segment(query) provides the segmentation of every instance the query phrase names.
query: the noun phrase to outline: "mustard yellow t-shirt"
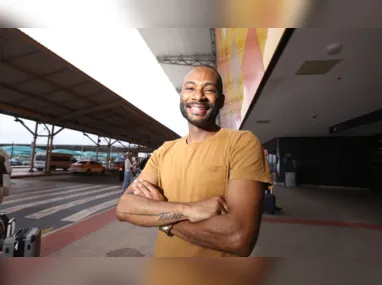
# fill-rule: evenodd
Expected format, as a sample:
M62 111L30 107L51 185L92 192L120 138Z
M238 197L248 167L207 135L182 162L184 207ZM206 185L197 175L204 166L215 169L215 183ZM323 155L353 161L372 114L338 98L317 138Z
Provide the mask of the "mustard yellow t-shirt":
M192 202L220 195L226 195L229 180L253 180L266 183L271 183L270 172L261 143L253 133L248 131L236 131L223 128L214 135L201 142L187 144L186 137L165 143L155 151L142 172L158 176L158 186L162 188L167 199L171 202ZM227 254L217 251L200 247L187 242L177 237L169 237L159 230L156 246L155 256L160 257L212 257L227 256Z

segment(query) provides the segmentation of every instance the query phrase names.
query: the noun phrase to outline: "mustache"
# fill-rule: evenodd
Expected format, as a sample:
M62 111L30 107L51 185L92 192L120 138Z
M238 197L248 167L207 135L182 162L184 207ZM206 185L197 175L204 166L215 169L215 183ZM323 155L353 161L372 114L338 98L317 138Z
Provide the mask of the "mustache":
M204 107L205 109L209 109L213 108L212 104L211 103L201 102L191 102L189 103L184 103L184 106L187 107Z

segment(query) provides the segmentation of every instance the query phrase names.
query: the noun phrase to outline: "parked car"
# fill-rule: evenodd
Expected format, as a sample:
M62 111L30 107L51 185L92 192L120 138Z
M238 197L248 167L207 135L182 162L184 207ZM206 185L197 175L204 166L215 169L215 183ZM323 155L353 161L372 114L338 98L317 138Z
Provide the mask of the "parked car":
M119 167L119 179L122 183L124 180L124 176L125 168L123 163L123 165L120 169Z
M21 160L16 158L11 158L9 161L12 166L21 166L22 164Z
M124 167L125 162L125 158L123 157L119 157L119 158L115 160L115 161L110 164L110 170L113 171L119 171L120 169L120 168Z
M50 170L54 171L57 169L62 169L66 171L70 168L71 164L75 161L74 157L70 154L52 153L51 152L50 163ZM34 167L39 171L41 171L45 169L46 165L46 153L36 153L34 160Z
M97 173L103 175L104 175L106 171L105 167L98 162L97 161L81 160L83 161L79 161L71 165L69 171L74 174L81 173L88 173L86 174Z
M29 160L31 159L24 159L21 161L23 166L29 166L31 161Z

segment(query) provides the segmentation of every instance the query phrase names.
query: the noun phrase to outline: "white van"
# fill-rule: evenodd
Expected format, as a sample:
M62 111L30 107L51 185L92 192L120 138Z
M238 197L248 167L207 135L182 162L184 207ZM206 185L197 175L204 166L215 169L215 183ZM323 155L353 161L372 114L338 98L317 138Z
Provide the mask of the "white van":
M51 153L50 168L53 171L57 169L64 169L62 170L66 171L69 169L73 162L77 162L76 161L73 156L69 154ZM39 171L41 171L45 169L46 163L46 153L43 153L39 152L41 153L36 153L34 160L34 167Z

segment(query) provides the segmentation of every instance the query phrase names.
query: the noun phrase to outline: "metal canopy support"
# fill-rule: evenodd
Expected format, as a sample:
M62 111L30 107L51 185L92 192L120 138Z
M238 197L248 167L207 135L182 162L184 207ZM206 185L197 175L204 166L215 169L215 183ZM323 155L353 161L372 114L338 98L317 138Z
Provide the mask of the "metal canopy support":
M66 128L62 127L59 129L59 130L54 133L53 132L53 136L55 136L63 130Z
M96 159L98 162L98 156L100 143L101 141L100 136L97 137L97 142L92 139L89 135L84 132L83 135L85 136L93 142L96 146Z
M110 156L112 148L112 147L117 141L118 140L114 140L114 142L112 142L112 138L110 138L106 140L108 145L107 155L106 162L107 170L111 169L110 168Z
M34 159L36 151L36 143L38 135L38 122L36 122L35 125L35 131L33 135L32 151L31 158L30 167L29 172L34 172Z
M18 122L24 126L24 128L26 128L33 136L34 134L34 132L21 120L17 117L16 116L14 121L17 122Z
M20 123L26 130L32 134L33 138L32 149L30 167L29 172L34 172L34 158L35 154L36 142L38 135L38 122L36 122L35 129L34 133L22 120L17 117L16 116L14 121Z
M157 56L157 61L162 64L182 65L185 66L196 66L205 65L216 66L216 56L213 54L197 54L195 55L179 55L161 56Z
M36 125L34 133L26 124L25 124L23 120L21 120L17 117L15 117L15 121L16 123L20 123L27 131L31 133L33 137L32 150L31 159L31 163L30 161L31 166L28 171L31 172L33 172L34 164L34 157L36 153L36 142L38 135L38 124L36 121Z
M44 125L46 129L48 132L48 138L46 150L46 154L45 171L46 173L50 173L51 169L51 164L50 166L51 160L51 156L53 148L53 141L55 136L65 129L66 128L62 127L57 131L55 133L55 127L56 126L52 125L52 129L50 131L48 127L44 122Z
M46 148L45 163L45 172L50 172L50 160L49 162L50 154L49 156L50 150L50 142L51 132L46 124L44 122L45 129L47 130L48 134L47 144Z
M97 145L97 144L89 135L84 132L83 135L90 139L93 143Z
M53 141L55 133L54 131L55 127L53 124L52 129L50 133L50 137L48 137L49 144L48 142L49 148L47 161L47 172L50 172L51 168L50 161L51 163L51 157L53 146Z
M130 145L129 143L129 147L126 147L122 142L118 140L119 143L126 149L126 148L130 150Z
M101 141L99 136L97 136L96 152L96 161L98 161L99 149L100 143Z

